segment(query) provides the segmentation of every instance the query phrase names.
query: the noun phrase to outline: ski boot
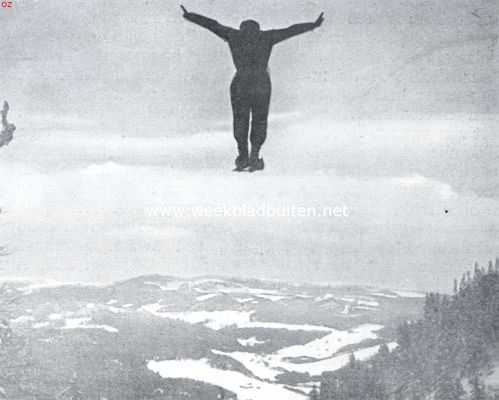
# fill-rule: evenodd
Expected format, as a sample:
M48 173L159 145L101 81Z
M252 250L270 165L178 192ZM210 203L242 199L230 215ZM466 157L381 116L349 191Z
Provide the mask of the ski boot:
M246 168L247 168L249 164L249 160L247 155L241 154L235 159L235 167L234 171L238 171L238 172L242 171Z
M264 162L263 158L259 158L258 153L256 153L252 152L249 161L249 172L252 172L265 169L264 168Z

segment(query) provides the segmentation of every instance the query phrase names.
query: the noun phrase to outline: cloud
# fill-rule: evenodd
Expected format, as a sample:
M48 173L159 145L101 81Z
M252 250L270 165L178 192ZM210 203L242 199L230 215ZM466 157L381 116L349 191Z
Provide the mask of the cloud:
M448 184L419 174L395 176L349 176L329 170L296 169L288 171L276 167L277 159L269 169L260 174L236 174L225 168L190 169L150 165L133 165L105 161L64 170L41 170L0 161L0 178L5 183L0 198L4 209L2 231L9 240L9 264L27 275L44 275L58 279L108 281L144 273L165 273L185 275L217 273L279 279L357 282L394 286L433 287L444 285L472 259L491 255L498 233L493 227L498 225L497 201L484 199L472 194L455 193ZM227 207L240 205L279 207L289 206L320 207L347 206L350 214L345 218L324 217L286 218L273 217L152 217L146 211L151 207ZM429 270L436 264L443 266L438 276ZM8 267L3 273L14 272Z
M499 187L495 182L495 172L499 167L499 159L493 151L499 139L495 133L499 127L499 117L492 115L460 115L435 117L415 116L411 119L348 120L336 121L327 115L298 117L284 113L279 122L270 122L268 138L263 150L269 172L281 174L300 174L331 173L355 178L423 176L445 183L454 191L474 192L482 196L499 197ZM112 134L101 130L81 127L74 130L21 130L14 146L4 153L1 162L20 164L29 162L30 166L49 172L88 167L91 163L99 167L116 165L147 166L194 172L205 170L224 173L229 171L236 155L235 144L230 129L205 131L195 134L179 134L171 131L162 136L139 136Z

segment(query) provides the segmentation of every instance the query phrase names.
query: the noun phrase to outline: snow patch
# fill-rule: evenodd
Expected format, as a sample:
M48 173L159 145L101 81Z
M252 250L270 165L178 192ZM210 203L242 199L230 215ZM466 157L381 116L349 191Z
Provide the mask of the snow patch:
M120 332L116 328L106 325L88 324L91 318L86 317L84 318L71 318L65 319L65 326L59 328L64 330L75 329L100 329L110 333L116 333Z
M378 307L379 305L380 304L376 301L372 300L359 300L358 299L357 304L364 306L374 307Z
M259 294L255 297L261 298L275 302L280 301L287 298L287 296L278 295L264 294Z
M308 373L312 376L317 376L327 371L335 371L347 365L350 357L350 353L343 353L326 358L303 363L295 363L291 361L291 353L295 357L305 357L310 355L297 350L292 349L299 346L290 346L292 347L283 349L276 353L268 355L263 355L244 352L233 352L229 353L213 350L214 354L222 355L230 357L242 364L256 376L261 379L275 382L278 376L284 372ZM366 360L377 354L381 345L377 345L357 350L353 352L357 360ZM390 343L388 346L390 350L396 347L396 343Z
M108 306L107 309L111 312L115 314L122 313L126 312L126 310L124 310L124 309L112 306Z
M276 290L254 288L242 285L232 283L217 279L201 279L203 280L198 280L192 283L193 286L197 286L205 284L210 284L221 285L218 287L211 287L206 289L197 287L193 289L200 293L211 293L234 294L247 294L257 296L283 296L283 294Z
M183 379L189 379L206 383L224 388L236 394L239 400L306 400L305 396L287 389L282 385L269 383L256 379L248 377L239 372L214 368L209 363L207 359L202 359L198 360L181 360L149 361L147 364L148 369L159 374L162 378Z
M285 371L307 373L318 375L325 371L331 371L342 367L348 363L349 354L343 354L335 356L345 346L357 344L365 340L378 338L376 332L383 328L383 325L366 324L349 331L332 330L330 334L302 345L289 346L271 354L266 355L243 352L224 352L213 350L213 354L228 356L240 362L258 378L272 381L276 380L277 376ZM378 351L379 345L357 351L355 355L362 359L370 357ZM313 358L317 360L304 363L293 363L293 359L303 357Z
M394 299L392 298L397 298L398 296L394 294L390 294L381 292L372 292L371 295L373 296L389 298Z
M16 324L22 324L30 322L35 320L36 319L32 316L28 316L24 315L10 320L11 323Z
M346 302L352 303L356 301L356 299L355 298L347 297L341 297L343 298L339 298L339 300Z
M152 281L145 281L144 284L147 285L157 286L160 290L165 291L176 291L180 289L182 285L186 282L179 281L175 281L169 282L165 285Z
M306 294L295 294L294 297L299 298L306 299L313 298L313 296Z
M201 323L214 330L219 330L227 327L234 326L238 328L252 328L275 329L283 329L293 331L317 331L330 332L334 329L324 326L320 326L305 324L292 324L269 322L262 322L253 320L253 315L256 311L240 311L234 310L212 311L196 311L174 312L161 311L163 305L156 303L141 306L141 310L148 312L159 317L183 321L188 323L195 324Z
M218 293L209 293L211 294L207 294L196 297L196 301L201 302L208 300L215 297L220 296L220 294Z
M19 290L25 294L31 294L33 291L41 289L50 288L55 288L68 285L67 283L63 283L59 281L51 279L46 279L48 280L44 280L36 282L32 282L27 285L23 287L19 288Z
M356 344L369 339L375 339L379 336L375 333L382 329L384 325L370 324L364 324L352 330L335 330L329 334L321 338L309 342L303 345L297 345L284 348L276 352L281 358L304 357L310 357L320 359L332 356L345 346Z
M375 311L377 311L377 308L375 308L367 306L355 306L354 309L357 310Z
M307 324L290 324L284 323L266 322L252 321L238 327L243 328L251 328L274 329L282 329L292 331L316 331L329 332L334 329L324 326L313 325Z
M236 299L233 299L239 303L243 304L249 302L251 302L255 299L251 298L234 298Z
M253 347L259 344L263 344L267 342L267 340L261 341L259 340L254 336L247 339L237 339L238 343L246 347Z
M425 294L420 292L409 291L397 290L391 290L400 297L409 298L424 298L425 296Z
M141 307L141 309L159 317L183 321L188 323L195 324L201 323L214 330L219 330L229 326L237 325L238 326L246 324L250 321L251 315L255 312L251 311L235 311L231 310L215 311L197 311L173 312L159 311L164 307L158 303L146 305Z
M335 298L333 297L335 296L329 293L322 296L316 297L314 301L317 302L321 302L327 300Z
M48 322L37 322L39 323L35 323L31 326L35 329L38 329L46 327L47 327L51 324Z

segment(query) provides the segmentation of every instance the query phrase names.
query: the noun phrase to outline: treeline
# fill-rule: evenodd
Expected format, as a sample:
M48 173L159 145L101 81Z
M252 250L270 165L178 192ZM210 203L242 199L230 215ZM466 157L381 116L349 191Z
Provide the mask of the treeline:
M495 352L499 343L499 259L494 264L490 261L487 269L475 264L474 273L468 272L459 280L454 282L454 291L452 295L445 295L434 293L427 294L424 306L423 319L416 321L409 321L399 326L396 340L399 346L390 353L386 345L381 346L378 355L367 362L359 362L352 356L348 366L336 372L323 374L320 393L320 400L421 400L425 399L442 400L499 400L499 393L487 393L484 380L491 368L493 359L498 358Z

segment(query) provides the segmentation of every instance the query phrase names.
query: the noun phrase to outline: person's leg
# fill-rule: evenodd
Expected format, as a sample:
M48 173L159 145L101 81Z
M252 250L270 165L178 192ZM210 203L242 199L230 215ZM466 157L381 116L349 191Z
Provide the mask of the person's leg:
M260 150L266 139L271 92L271 84L269 76L266 73L255 86L255 89L252 98L251 106L252 110L251 133L250 137L251 147L250 163L256 163L259 159ZM263 169L263 161L257 168L255 169Z
M236 159L236 166L238 169L245 168L248 163L248 136L250 112L250 106L247 93L245 93L244 86L240 79L236 76L233 80L231 86L231 101L233 113L233 127L234 137L237 143L238 152L238 156Z

